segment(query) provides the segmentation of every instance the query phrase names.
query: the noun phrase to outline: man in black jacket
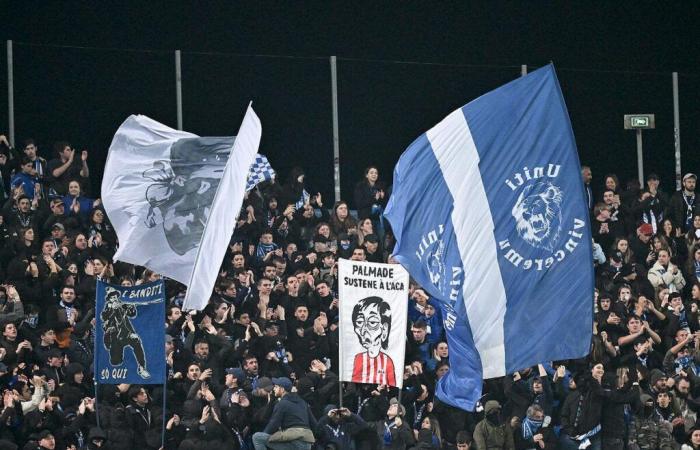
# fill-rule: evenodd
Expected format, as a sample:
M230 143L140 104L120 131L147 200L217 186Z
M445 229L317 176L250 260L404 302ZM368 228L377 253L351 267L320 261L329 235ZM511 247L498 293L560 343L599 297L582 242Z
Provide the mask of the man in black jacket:
M274 408L271 418L264 430L253 435L253 442L255 450L264 450L268 449L279 450L310 450L314 441L312 430L317 428L317 422L308 404L300 397L296 393L292 393L292 382L287 378L272 378L274 393L280 400Z

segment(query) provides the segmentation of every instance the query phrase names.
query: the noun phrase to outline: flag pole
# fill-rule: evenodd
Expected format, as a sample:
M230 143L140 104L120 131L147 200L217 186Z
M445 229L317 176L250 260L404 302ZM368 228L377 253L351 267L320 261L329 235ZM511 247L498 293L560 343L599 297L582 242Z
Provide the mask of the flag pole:
M339 378L339 408L342 409L343 407L343 383Z
M93 329L93 380L95 392L94 403L97 427L100 428L100 422L98 402L98 395L99 385L98 380L99 374L97 373L98 363L98 359L97 354L99 346L98 347L96 336L96 331L97 330ZM95 304L97 307L97 291L95 297ZM97 324L97 311L95 314L95 324Z
M166 421L166 416L167 394L167 381L168 377L167 362L166 364L166 368L163 385L163 391L162 396L163 394L162 407L162 429L161 444L161 448L165 448Z

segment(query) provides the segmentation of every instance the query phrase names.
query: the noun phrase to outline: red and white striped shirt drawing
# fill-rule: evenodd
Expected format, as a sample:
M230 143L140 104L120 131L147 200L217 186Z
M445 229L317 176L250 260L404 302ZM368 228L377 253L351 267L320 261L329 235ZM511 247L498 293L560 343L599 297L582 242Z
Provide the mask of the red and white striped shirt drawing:
M355 355L354 359L352 377L352 382L360 383L379 384L383 384L391 386L396 386L396 381L394 363L390 356L380 351L377 357L371 357L368 352L363 352Z

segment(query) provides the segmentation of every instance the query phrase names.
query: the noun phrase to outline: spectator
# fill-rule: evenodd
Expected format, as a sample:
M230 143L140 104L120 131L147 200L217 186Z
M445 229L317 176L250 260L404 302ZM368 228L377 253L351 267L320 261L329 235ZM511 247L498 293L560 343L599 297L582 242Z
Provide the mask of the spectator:
M371 425L376 431L377 437L380 444L379 448L384 449L401 450L405 450L414 443L414 438L413 433L408 424L404 423L405 410L404 406L400 404L397 398L391 398L385 417L381 420L375 421Z
M503 422L501 412L501 407L498 401L494 400L488 400L484 408L484 419L477 424L474 433L474 441L478 449L496 449L513 450L515 447L512 429L509 424Z
M642 393L640 400L642 405L637 414L635 414L633 424L630 428L630 432L628 445L636 445L641 449L673 449L673 440L671 434L671 428L669 423L661 420L657 414L655 414L654 401L652 397Z
M557 440L551 425L551 418L547 416L539 405L533 405L528 408L526 416L522 422L521 429L514 433L514 438L515 448L519 450L532 449L557 449Z
M675 223L680 224L681 231L686 232L691 228L694 215L697 213L700 202L696 197L695 193L697 177L694 173L687 173L682 178L683 189L675 193L671 198L669 206L669 216Z
M274 395L281 400L274 408L271 418L263 431L256 433L253 437L253 442L256 450L264 450L268 447L280 449L310 449L315 441L312 430L317 428L317 422L310 409L308 404L292 391L292 382L287 378L282 377L271 379L274 386Z
M658 256L658 260L648 272L648 278L652 285L656 288L661 286L668 287L671 292L680 292L685 285L685 280L682 273L679 268L670 262L670 254L668 249L662 249L657 252Z
M354 437L367 426L363 419L346 408L338 408L334 405L327 405L323 415L318 422L316 434L318 437L316 444L324 449L332 449L336 450L351 449L354 447Z
M68 142L62 141L54 143L54 150L57 157L49 161L47 165L47 170L49 177L49 182L50 186L58 195L63 196L68 195L68 185L70 180L79 180L86 181L90 174L87 164L88 154L88 150L83 150L80 154L76 155L76 150L72 148Z

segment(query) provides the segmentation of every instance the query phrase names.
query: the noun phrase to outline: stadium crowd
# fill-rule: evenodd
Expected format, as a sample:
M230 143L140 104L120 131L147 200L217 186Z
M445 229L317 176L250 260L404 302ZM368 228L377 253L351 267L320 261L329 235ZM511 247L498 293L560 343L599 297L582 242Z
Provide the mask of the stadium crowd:
M320 194L305 196L304 170L293 168L283 182L264 182L247 195L208 306L201 312L187 313L181 309L186 287L166 279L167 303L165 328L168 375L167 385L94 385L93 372L96 279L129 287L160 278L153 271L111 260L119 241L98 199L90 196L99 180L91 179L87 151L75 151L68 142L57 142L48 161L42 158L35 142L31 138L15 149L0 135L0 169L3 203L0 215L0 386L0 449L159 449L164 435L164 449L520 449L700 449L700 426L696 425L700 404L700 202L695 193L696 175L684 175L682 191L665 194L656 175L648 175L645 187L632 181L623 186L613 173L594 181L590 168L583 166L582 177L591 214L596 276L595 319L590 355L579 360L547 361L503 378L484 380L484 395L474 412L461 411L434 398L434 386L450 369L449 348L442 323L440 305L419 286L411 285L403 390L381 385L338 383L338 332L337 259L344 258L386 263L394 243L389 225L380 217L391 192L371 165L357 184L350 205L344 200L329 206Z

